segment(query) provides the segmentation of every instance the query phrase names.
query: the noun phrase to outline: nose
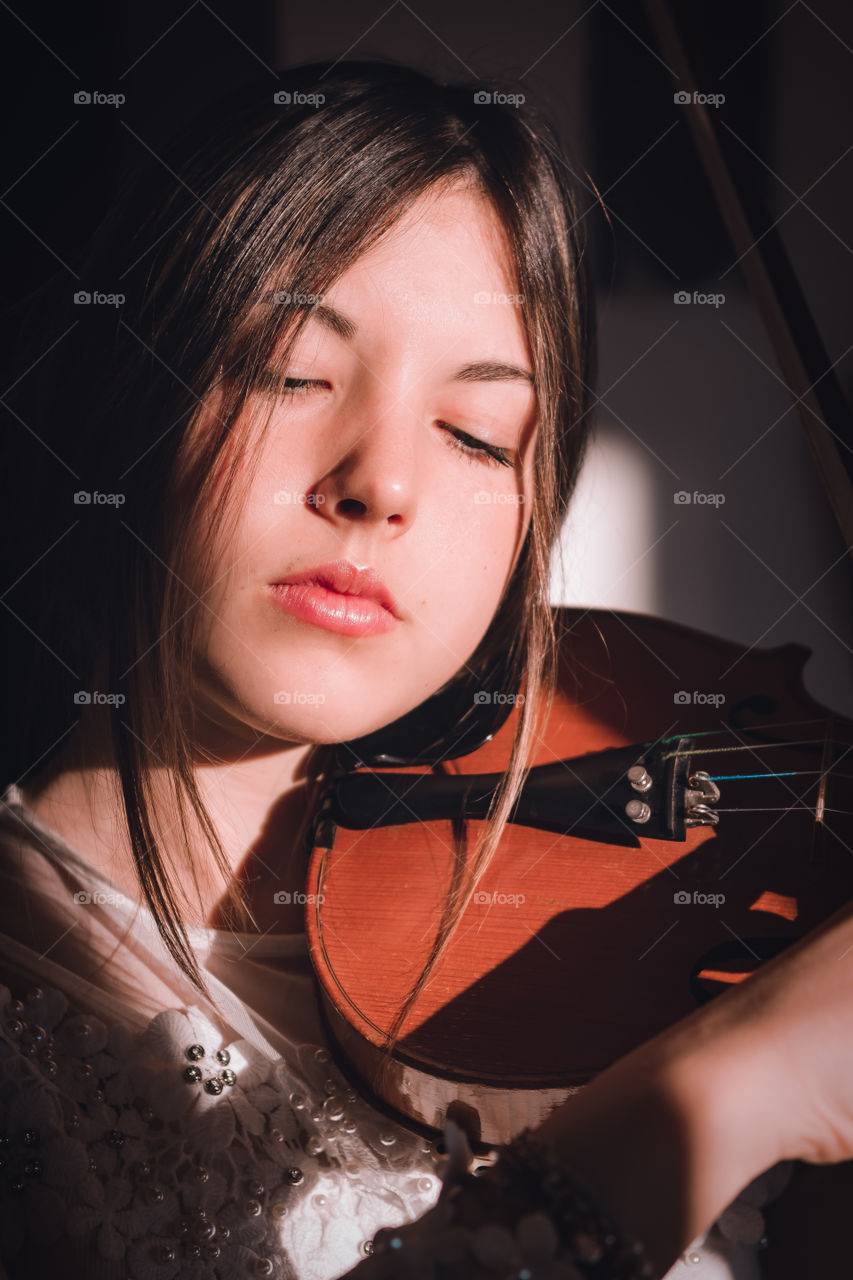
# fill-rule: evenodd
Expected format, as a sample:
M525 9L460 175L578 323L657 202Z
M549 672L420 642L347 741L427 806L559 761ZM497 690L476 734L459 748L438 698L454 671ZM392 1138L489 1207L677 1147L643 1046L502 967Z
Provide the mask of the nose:
M381 526L396 534L404 532L413 522L417 506L418 448L416 415L400 399L383 391L381 405L376 395L348 413L342 454L340 436L336 438L335 462L315 486L318 514L337 523L358 522Z

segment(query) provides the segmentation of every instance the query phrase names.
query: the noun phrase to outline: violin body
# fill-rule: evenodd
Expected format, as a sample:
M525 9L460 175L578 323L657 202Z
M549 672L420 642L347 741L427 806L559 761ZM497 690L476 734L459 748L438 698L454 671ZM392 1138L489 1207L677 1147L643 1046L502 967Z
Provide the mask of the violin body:
M853 896L853 824L849 815L853 723L814 702L801 683L807 648L748 649L673 623L642 615L560 609L559 686L529 765L564 764L567 782L576 775L572 760L611 748L690 738L691 764L719 780L716 824L687 826L681 839L662 839L625 817L619 842L590 836L575 814L564 832L511 822L449 946L405 1024L390 1062L382 1060L387 1030L426 962L461 848L472 852L480 818L446 818L356 829L328 822L310 857L306 930L330 1032L362 1086L419 1130L439 1130L448 1112L464 1124L475 1146L504 1142L526 1125L536 1125L574 1089L817 925ZM456 775L499 774L506 766L519 707L516 703L490 741L440 767ZM370 771L398 775L436 772L428 765Z

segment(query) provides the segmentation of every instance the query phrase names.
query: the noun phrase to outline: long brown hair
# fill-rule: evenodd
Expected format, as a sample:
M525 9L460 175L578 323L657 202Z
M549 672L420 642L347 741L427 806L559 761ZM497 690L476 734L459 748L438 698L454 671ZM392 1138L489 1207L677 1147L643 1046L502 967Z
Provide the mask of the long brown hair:
M170 867L149 781L154 767L163 767L173 789L181 845L188 858L193 839L206 840L226 883L230 880L225 854L197 787L189 722L202 605L191 583L209 581L210 566L188 560L212 544L239 507L237 468L253 454L232 430L256 377L275 349L287 352L307 317L293 308L258 303L276 290L319 296L425 192L442 182L469 182L490 200L505 229L533 363L539 408L531 523L521 557L487 636L466 667L474 669L504 648L526 697L507 771L479 848L448 900L429 968L433 967L496 846L521 784L534 736L537 695L554 683L554 638L549 593L550 562L583 454L591 372L590 307L575 195L554 132L533 106L500 100L508 85L444 84L395 63L342 61L329 73L318 64L286 70L277 102L268 81L246 85L191 121L160 157L129 176L81 263L79 291L118 295L115 305L81 306L64 282L41 293L29 323L42 352L53 334L63 335L42 365L8 475L29 475L40 497L35 528L32 502L10 492L8 509L25 546L51 546L30 577L40 609L25 623L38 636L23 704L21 759L34 769L68 729L76 690L100 688L125 699L120 705L83 707L84 722L101 718L109 739L140 887L173 958L198 989L208 994L181 916L175 866ZM111 511L73 500L76 491L122 495ZM244 895L231 883L233 922L252 919ZM319 747L312 759L313 781L321 779L330 749Z

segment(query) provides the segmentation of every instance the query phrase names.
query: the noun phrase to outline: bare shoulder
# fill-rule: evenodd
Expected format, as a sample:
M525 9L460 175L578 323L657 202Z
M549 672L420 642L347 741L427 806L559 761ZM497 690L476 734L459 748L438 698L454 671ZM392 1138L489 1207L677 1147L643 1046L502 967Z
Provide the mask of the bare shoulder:
M40 823L120 888L135 897L139 891L131 860L126 855L126 835L117 819L114 803L101 782L78 771L65 770L48 777L35 778L19 788L24 804Z

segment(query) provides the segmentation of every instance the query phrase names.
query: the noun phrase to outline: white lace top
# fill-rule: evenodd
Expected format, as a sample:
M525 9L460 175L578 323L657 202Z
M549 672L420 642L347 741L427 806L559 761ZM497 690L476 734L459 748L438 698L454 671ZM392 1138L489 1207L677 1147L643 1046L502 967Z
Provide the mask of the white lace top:
M389 1121L353 1090L332 1061L319 1013L304 934L234 934L210 928L189 932L216 1006L207 1004L171 960L146 905L129 900L25 806L20 790L12 784L0 803L0 1278L60 1277L70 1280L232 1280L255 1276L332 1280L358 1265L378 1228L396 1226L424 1214L437 1200L439 1160L434 1145ZM694 1243L668 1275L703 1280L758 1280L757 1248L765 1226L759 1206L784 1187L789 1169L780 1166L751 1185L703 1239Z

